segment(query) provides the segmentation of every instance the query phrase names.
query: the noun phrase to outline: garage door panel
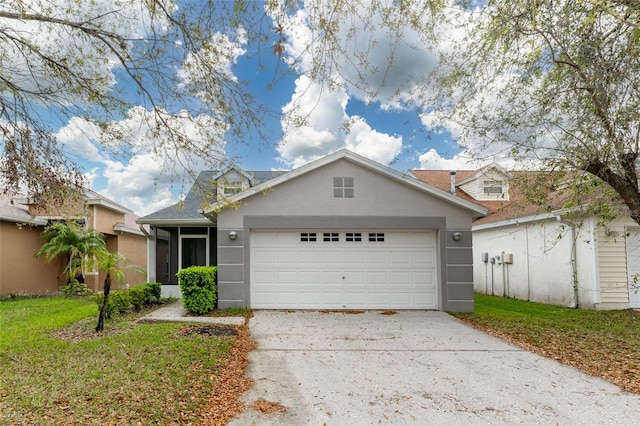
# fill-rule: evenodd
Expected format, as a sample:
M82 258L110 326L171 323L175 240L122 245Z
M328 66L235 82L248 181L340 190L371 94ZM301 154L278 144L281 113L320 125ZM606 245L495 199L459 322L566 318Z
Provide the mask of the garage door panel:
M411 285L412 281L412 275L410 271L392 271L389 275L389 283L395 287L399 287L405 285Z
M253 283L259 286L260 285L273 283L275 280L275 271L255 271L253 275Z
M345 263L350 264L366 264L367 258L365 251L361 249L348 249L343 252L343 259Z
M255 308L360 309L437 309L436 297L435 238L433 232L387 231L358 231L347 234L342 231L316 231L316 241L308 241L313 232L304 230L266 231L252 230L251 235L251 306ZM360 242L354 239L359 234Z
M299 238L299 234L296 232L285 232L279 231L281 232L270 232L273 236L272 240L274 244L278 246L295 244Z
M386 271L367 271L367 275L366 282L370 285L385 285L387 284L388 276Z
M317 264L318 262L318 256L317 251L308 249L309 248L306 248L299 251L298 250L299 262L302 264Z
M363 283L363 284L367 282L366 275L367 277L366 271L362 270L350 271L352 270L346 270L343 275L344 279L342 280L346 283Z
M275 262L282 265L296 265L299 263L298 256L298 251L291 249L287 250L284 249L280 250L275 250Z
M343 280L342 278L343 274L342 271L322 271L320 275L321 277L321 282L327 285L342 285Z
M415 293L415 297L417 302L419 303L426 304L431 304L435 303L435 294L433 293Z
M384 250L376 248L372 248L367 250L367 260L369 264L377 264L388 263L387 252Z
M275 278L278 285L296 284L300 281L298 275L295 271L276 271Z
M321 276L321 271L300 271L298 274L300 284L305 285L318 285L322 283Z
M411 254L413 263L419 263L424 265L427 267L432 267L434 263L435 255L435 250L415 250L411 252Z
M343 295L342 291L332 291L323 291L321 298L322 307L337 308L341 306L343 299Z
M252 243L256 245L269 247L274 245L275 241L275 232L262 232L258 233L252 233Z
M342 265L343 259L342 252L331 249L323 250L321 254L321 263L328 265Z
M434 287L435 285L435 274L432 272L422 272L418 271L412 273L412 282L419 283L425 283L430 287Z
M261 249L253 252L251 261L255 265L264 264L268 265L272 265L275 260L274 251L270 250Z

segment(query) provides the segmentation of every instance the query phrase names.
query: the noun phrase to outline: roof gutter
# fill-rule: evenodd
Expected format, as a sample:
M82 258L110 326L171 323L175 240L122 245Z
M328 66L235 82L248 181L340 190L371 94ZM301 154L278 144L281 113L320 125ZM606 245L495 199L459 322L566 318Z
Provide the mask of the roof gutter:
M17 223L38 226L46 226L50 221L47 219L32 218L32 217L28 218L19 216L9 215L0 215L0 220Z

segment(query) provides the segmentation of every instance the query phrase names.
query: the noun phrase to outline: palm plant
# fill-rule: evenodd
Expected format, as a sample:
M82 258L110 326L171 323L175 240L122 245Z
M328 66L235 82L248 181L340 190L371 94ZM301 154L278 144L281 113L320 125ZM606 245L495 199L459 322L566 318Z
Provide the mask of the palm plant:
M66 256L67 263L63 271L68 281L80 277L84 283L84 272L87 265L86 261L102 251L106 251L106 245L102 234L93 229L87 229L74 222L57 222L45 228L41 236L41 240L45 242L41 248L36 252L35 257L43 256L47 263L52 263L55 259Z
M125 281L126 276L125 269L134 269L144 274L144 270L134 265L124 265L129 262L127 258L118 252L110 252L105 249L103 249L90 258L87 264L98 269L106 274L104 285L103 297L97 325L95 330L100 333L104 328L104 320L106 313L108 299L111 288L112 282L121 283Z

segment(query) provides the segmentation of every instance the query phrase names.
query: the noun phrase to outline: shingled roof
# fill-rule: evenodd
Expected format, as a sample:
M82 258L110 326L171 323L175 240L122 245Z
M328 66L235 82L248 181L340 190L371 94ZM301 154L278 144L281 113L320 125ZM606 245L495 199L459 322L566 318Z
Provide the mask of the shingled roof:
M204 216L201 212L202 208L207 204L206 198L215 199L216 195L216 186L212 183L225 173L218 170L209 170L201 172L187 194L183 201L137 219L137 223L142 224L163 224L186 225L211 225L211 221ZM250 187L259 183L264 182L286 173L286 171L242 171L242 174L250 178Z
M570 197L569 192L565 189L551 191L548 196L548 205L544 206L532 204L526 200L522 190L522 185L527 185L527 180L533 178L537 172L517 171L510 171L509 198L504 200L476 200L457 185L455 195L489 209L487 215L474 219L473 226L485 225L507 221L511 221L527 217L546 217L552 212L561 210ZM411 170L412 174L424 182L444 190L450 190L451 182L450 172L445 170ZM475 170L456 170L456 182L460 183L476 175L481 169Z

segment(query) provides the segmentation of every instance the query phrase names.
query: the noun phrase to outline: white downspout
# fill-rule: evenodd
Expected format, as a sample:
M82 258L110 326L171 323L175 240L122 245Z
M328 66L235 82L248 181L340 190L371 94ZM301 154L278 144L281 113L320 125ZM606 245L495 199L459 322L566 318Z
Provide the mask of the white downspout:
M557 221L561 223L569 226L571 230L571 255L572 275L573 297L571 303L567 306L573 309L578 308L579 304L578 295L579 297L578 284L577 254L576 246L577 240L576 224L574 222L564 219L562 219L561 215L556 216Z

